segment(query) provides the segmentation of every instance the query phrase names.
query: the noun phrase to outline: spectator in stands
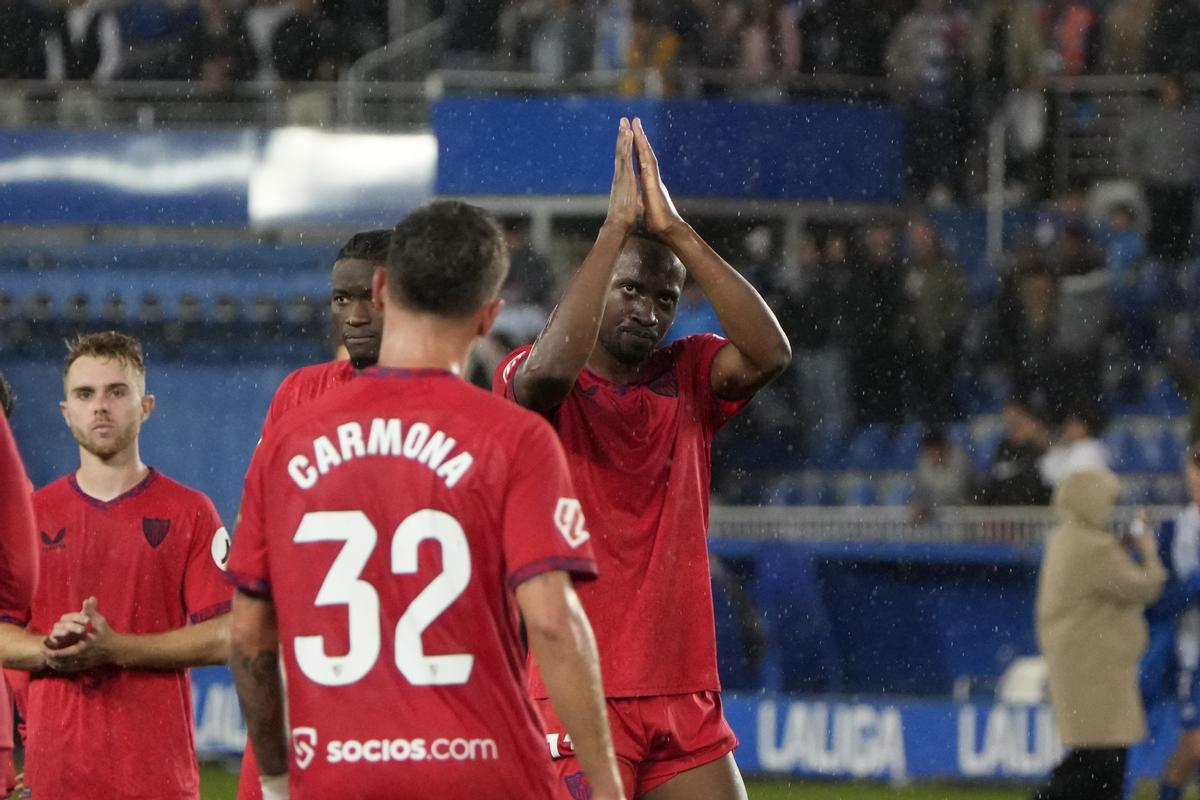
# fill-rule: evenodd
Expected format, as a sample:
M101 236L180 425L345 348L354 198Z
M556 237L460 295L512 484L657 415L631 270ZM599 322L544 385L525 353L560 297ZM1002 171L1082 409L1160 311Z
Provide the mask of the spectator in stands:
M968 22L962 15L948 11L945 0L921 0L916 9L903 18L888 43L886 59L892 93L904 116L909 193L918 201L947 202L952 196L962 196L962 164L969 133L970 115L965 113L968 71L966 67Z
M499 22L501 29L501 58L511 67L530 70L555 78L570 76L590 69L593 57L592 50L595 36L594 19L579 0L518 0L513 2L502 12Z
M504 0L446 0L441 14L446 23L446 34L442 56L443 67L461 69L488 69L494 67L500 38L500 16L506 4Z
M630 36L624 65L628 72L626 78L620 82L619 91L627 95L654 94L672 94L676 87L676 77L672 72L678 64L682 46L682 38L670 25L670 20L652 0L635 0L632 7Z
M1111 286L1114 312L1119 334L1130 352L1142 359L1148 357L1154 334L1154 316L1143 302L1140 284L1140 274L1146 252L1145 241L1137 226L1137 211L1129 204L1120 204L1110 212L1105 243L1105 258Z
M190 42L188 60L190 65L188 77L193 80L200 80L209 91L217 95L230 93L235 82L251 79L256 69L255 57L249 42L242 11L231 4L230 0L200 0L201 15L199 24Z
M292 0L293 13L283 21L275 31L272 48L274 67L279 78L286 82L330 81L336 79L336 58L334 47L338 32L322 13L322 0Z
M27 120L27 111L23 92L18 86L10 85L8 81L33 80L43 79L46 73L45 54L45 23L40 10L34 8L28 0L0 0L0 117L7 128L23 128Z
M1155 10L1147 45L1147 71L1158 74L1183 74L1200 71L1200 38L1195 34L1200 28L1200 3L1195 0L1158 0Z
M530 223L522 218L505 226L505 234L510 256L510 270L503 288L505 301L511 303L530 303L545 306L550 302L552 294L556 288L552 268L544 256L534 247L530 238Z
M1195 185L1200 173L1200 152L1197 147L1197 132L1200 128L1200 116L1189 106L1185 82L1177 76L1166 76L1159 83L1157 103L1136 111L1127 117L1124 134L1126 155L1132 173L1143 181L1149 207L1150 223L1147 246L1151 255L1174 262L1187 258L1192 252L1193 217L1195 206Z
M1132 554L1109 530L1110 520L1121 486L1112 472L1096 470L1074 473L1060 484L1053 498L1059 524L1049 537L1042 560L1036 604L1037 641L1047 663L1050 695L1062 740L1068 751L1045 785L1032 796L1037 800L1122 800L1128 747L1147 735L1145 714L1138 691L1137 668L1148 638L1144 609L1160 595L1166 576L1152 533L1135 537Z
M796 74L800 65L800 42L795 5L779 0L751 0L746 21L740 32L741 46L739 69L743 79L753 84L768 78L777 77L787 78Z
M1100 58L1100 71L1106 74L1140 74L1146 72L1147 58L1147 47L1154 19L1155 10L1159 0L1113 0L1105 12L1101 37Z
M1004 277L996 302L994 317L995 324L994 343L997 355L1017 396L1039 399L1044 403L1057 394L1058 365L1053 346L1057 325L1057 282L1044 257L1033 245L1027 243L1018 256L1018 262L1012 273Z
M45 21L39 8L34 6L29 0L0 0L0 81L19 80L37 80L45 77Z
M848 426L846 349L840 334L844 300L850 275L845 257L824 261L812 237L806 235L801 239L798 264L781 271L773 286L767 291L768 305L778 310L778 318L794 349L795 366L783 374L774 385L777 392L789 388L798 401L791 408L799 408L799 422L812 441L825 431L844 431ZM844 239L839 239L839 246L844 250Z
M988 123L1005 104L1013 92L1020 90L1040 91L1041 63L1044 48L1036 8L1030 0L985 0L978 6L973 25L971 53L977 101L982 124Z
M954 395L954 382L957 374L967 310L967 289L962 267L948 256L936 231L927 219L910 221L904 283L904 311L898 331L900 344L907 360L905 372L907 402L919 420L927 424L944 424L958 415Z
M876 2L872 0L809 0L798 4L801 9L799 23L801 35L802 69L807 72L837 73L882 78L886 72L884 57L889 36L896 26L898 11L894 4Z
M834 233L825 246L826 270L833 270L843 263L848 275L843 303L845 344L849 364L851 389L858 424L889 423L897 421L900 415L899 399L902 392L901 352L895 336L900 324L902 302L902 270L896 254L894 228L886 222L872 222L862 231L862 252L851 264L847 258L845 238Z
M1107 447L1098 437L1104 427L1101 414L1096 407L1087 407L1069 412L1059 427L1058 438L1039 460L1039 468L1043 481L1052 488L1058 486L1070 475L1080 471L1112 469L1111 455Z
M935 427L929 429L922 439L916 468L914 472L914 489L912 508L914 521L920 523L935 517L940 508L970 505L974 502L978 484L976 470L967 455L946 436L943 429Z
M1099 401L1103 390L1101 352L1102 338L1111 318L1112 296L1109 274L1102 253L1092 240L1090 228L1084 219L1070 218L1057 241L1054 255L1058 280L1057 328L1055 338L1055 355L1060 364L1059 396L1052 398L1054 415L1060 419L1066 411L1091 405Z
M1053 74L1070 77L1086 74L1092 71L1097 63L1100 40L1096 30L1097 15L1088 3L1074 0L1046 0L1043 9L1043 29L1046 33L1048 71Z
M1050 501L1051 491L1040 475L1039 460L1047 448L1048 436L1044 425L1032 408L1022 401L1014 398L1006 403L1002 412L1004 433L979 493L979 502L984 505L1010 506L1045 505Z

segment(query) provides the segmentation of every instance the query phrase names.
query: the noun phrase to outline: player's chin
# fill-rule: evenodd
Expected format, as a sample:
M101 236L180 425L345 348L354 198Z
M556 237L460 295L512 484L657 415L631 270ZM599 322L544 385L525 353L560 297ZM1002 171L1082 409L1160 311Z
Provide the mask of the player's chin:
M346 340L346 346L347 352L351 360L356 363L367 364L373 364L378 361L380 344L378 339L361 339L357 341Z

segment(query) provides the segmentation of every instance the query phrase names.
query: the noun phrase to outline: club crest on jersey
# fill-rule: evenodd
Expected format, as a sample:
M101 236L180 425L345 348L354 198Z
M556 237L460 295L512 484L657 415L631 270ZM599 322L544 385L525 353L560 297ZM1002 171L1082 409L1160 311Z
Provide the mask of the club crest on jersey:
M48 549L57 549L65 547L64 541L66 534L65 527L60 529L53 536L44 531L40 531L39 534L44 547Z
M307 769L315 757L318 738L316 728L308 727L297 727L292 730L292 740L294 756L297 766L301 769Z
M591 800L593 797L593 792L583 772L581 771L565 777L565 783L568 791L573 800Z
M164 540L169 532L170 526L170 520L166 519L150 518L143 518L142 524L142 528L145 538L152 548L157 548Z
M573 548L577 548L589 539L590 535L585 528L585 521L580 502L574 498L559 498L556 508L554 520L557 527L569 545Z

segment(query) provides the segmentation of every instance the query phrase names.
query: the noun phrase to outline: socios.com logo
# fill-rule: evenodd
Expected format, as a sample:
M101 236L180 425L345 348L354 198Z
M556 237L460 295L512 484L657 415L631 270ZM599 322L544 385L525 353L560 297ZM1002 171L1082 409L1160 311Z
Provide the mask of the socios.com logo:
M439 738L431 740L421 738L411 739L397 738L393 739L381 739L330 741L326 749L326 761L332 764L366 762L371 763L417 761L488 761L498 759L498 747L493 739Z
M318 738L316 729L309 727L299 727L292 730L292 741L294 754L297 766L301 769L307 769L315 756Z

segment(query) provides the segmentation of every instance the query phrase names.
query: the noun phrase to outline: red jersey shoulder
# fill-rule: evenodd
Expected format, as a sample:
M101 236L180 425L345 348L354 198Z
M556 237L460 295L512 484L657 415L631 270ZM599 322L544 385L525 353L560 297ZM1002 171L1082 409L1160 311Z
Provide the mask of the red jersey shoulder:
M307 404L321 397L331 389L349 382L356 373L351 363L347 360L337 360L318 364L305 366L293 371L281 382L274 395L267 415L266 424L273 424L289 411Z
M500 395L507 395L517 369L532 350L532 345L524 345L511 352L500 361L493 374L492 387L493 393Z

